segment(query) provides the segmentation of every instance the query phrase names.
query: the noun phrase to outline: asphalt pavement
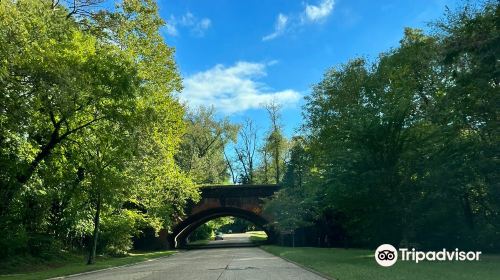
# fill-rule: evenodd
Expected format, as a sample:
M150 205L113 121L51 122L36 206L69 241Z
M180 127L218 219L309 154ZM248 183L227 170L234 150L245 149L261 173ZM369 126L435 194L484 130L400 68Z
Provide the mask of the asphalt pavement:
M240 248L225 248L182 251L171 256L134 265L89 273L65 278L75 280L99 279L106 280L134 280L138 279L157 280L163 279L182 280L254 280L322 280L326 279L311 272L255 247L244 247ZM226 242L244 239L239 241L247 242L248 237L240 236L225 236Z

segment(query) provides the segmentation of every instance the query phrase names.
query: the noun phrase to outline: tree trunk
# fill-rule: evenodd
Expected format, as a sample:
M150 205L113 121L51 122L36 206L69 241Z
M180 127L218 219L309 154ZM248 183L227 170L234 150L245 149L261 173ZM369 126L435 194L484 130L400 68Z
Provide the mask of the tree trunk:
M50 137L49 142L42 146L41 150L38 153L33 161L29 165L27 169L22 173L17 176L17 180L20 185L24 185L30 179L34 172L42 161L50 155L52 151L63 139L59 136L60 124L57 124L52 132Z
M279 184L280 180L280 162L279 145L280 145L279 141L275 141L278 143L275 143L276 147L275 148L275 159L276 177L276 184Z
M466 191L462 196L462 203L465 219L467 224L470 229L474 229L474 216L470 202L469 195Z
M268 161L268 155L266 150L264 147L264 154L263 158L264 168L264 183L267 184L269 183L269 179L268 172L269 174Z
M100 220L100 216L101 198L100 193L98 193L97 197L96 214L95 212L94 223L94 229L92 241L90 248L88 260L87 264L91 264L95 263L96 251L97 244L98 238L99 226Z
M236 177L231 163L229 159L229 158L225 152L225 150L223 151L224 155L227 165L229 168L233 184L236 184L237 182L237 177Z

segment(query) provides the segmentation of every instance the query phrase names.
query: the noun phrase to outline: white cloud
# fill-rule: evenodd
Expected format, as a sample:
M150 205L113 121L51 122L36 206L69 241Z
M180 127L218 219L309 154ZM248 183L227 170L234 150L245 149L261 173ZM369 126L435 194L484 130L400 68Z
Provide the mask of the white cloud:
M164 29L165 31L168 35L173 36L178 36L179 34L177 29L175 25L175 24L170 23L170 21L169 21L165 24Z
M306 19L312 22L315 22L320 21L324 19L330 15L333 10L334 4L334 0L322 0L322 2L317 5L311 5L307 4L304 12Z
M211 25L211 20L207 18L203 18L199 23L199 27L202 29L208 29Z
M332 12L334 8L334 0L322 0L316 5L305 4L305 9L300 13L285 15L283 13L279 13L277 20L274 27L274 32L267 35L262 38L263 41L266 41L274 39L287 32L292 31L308 23L320 23L324 21Z
M181 27L189 29L191 33L195 35L200 37L204 36L205 31L211 27L211 20L208 18L203 18L199 19L190 12L186 13L178 18L173 15L171 15L165 26L165 31L168 35L175 36L179 35L179 27Z
M275 28L273 33L270 34L263 37L262 40L265 41L273 39L282 34L283 34L287 26L288 22L288 18L287 16L280 13L277 18L277 20L275 24Z
M219 64L205 71L199 72L185 78L183 92L180 94L180 98L191 106L213 106L219 111L226 114L241 112L251 109L261 108L266 103L274 101L285 106L294 104L302 97L297 91L290 89L279 91L274 91L265 84L257 81L257 79L267 75L266 68L276 62L268 63L257 63L241 61L229 67Z
M204 36L205 31L210 28L211 24L211 20L207 18L204 18L200 20L192 27L191 32L192 32L196 35L202 37L200 36Z

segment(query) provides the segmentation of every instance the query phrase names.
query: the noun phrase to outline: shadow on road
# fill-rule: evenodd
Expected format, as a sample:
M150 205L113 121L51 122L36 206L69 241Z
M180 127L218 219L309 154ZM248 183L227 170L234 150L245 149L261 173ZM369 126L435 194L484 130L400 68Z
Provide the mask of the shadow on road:
M209 241L208 244L199 244L193 245L188 244L186 249L201 249L224 248L247 247L255 247L260 244L255 243L250 240L250 234L246 233L234 233L232 234L223 234L223 240L217 240Z

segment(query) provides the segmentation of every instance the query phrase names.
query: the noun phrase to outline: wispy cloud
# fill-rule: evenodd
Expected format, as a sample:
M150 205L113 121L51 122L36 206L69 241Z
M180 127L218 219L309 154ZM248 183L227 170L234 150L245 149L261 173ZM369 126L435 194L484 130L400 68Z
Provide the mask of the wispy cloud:
M304 10L299 13L294 13L287 15L280 13L277 18L273 32L263 37L262 40L266 41L274 39L284 34L289 31L309 23L320 23L324 21L332 12L335 4L334 0L321 0L317 5L307 4L306 2Z
M164 29L165 33L171 36L178 36L179 34L179 33L176 26L175 22L174 22L170 20L165 24Z
M290 89L275 91L271 89L264 83L259 82L258 79L267 75L267 67L276 63L275 61L268 63L259 63L240 61L229 67L219 64L205 71L199 72L185 78L183 91L180 95L180 98L191 106L213 106L219 111L226 114L241 112L251 109L261 108L266 103L274 101L285 106L294 104L302 97L297 91Z
M322 2L317 5L311 5L307 4L305 8L304 14L306 19L312 22L317 22L323 20L330 15L333 10L334 4L334 0L322 0Z
M167 21L165 28L165 32L169 35L174 36L179 36L179 27L186 28L194 35L200 37L204 36L206 30L210 28L212 24L210 18L203 18L199 19L190 12L187 13L179 17L173 16L175 15L170 15L170 17Z
M288 17L280 13L278 16L277 20L276 20L274 32L270 34L263 37L262 40L264 41L271 40L284 33L286 29L288 22Z

